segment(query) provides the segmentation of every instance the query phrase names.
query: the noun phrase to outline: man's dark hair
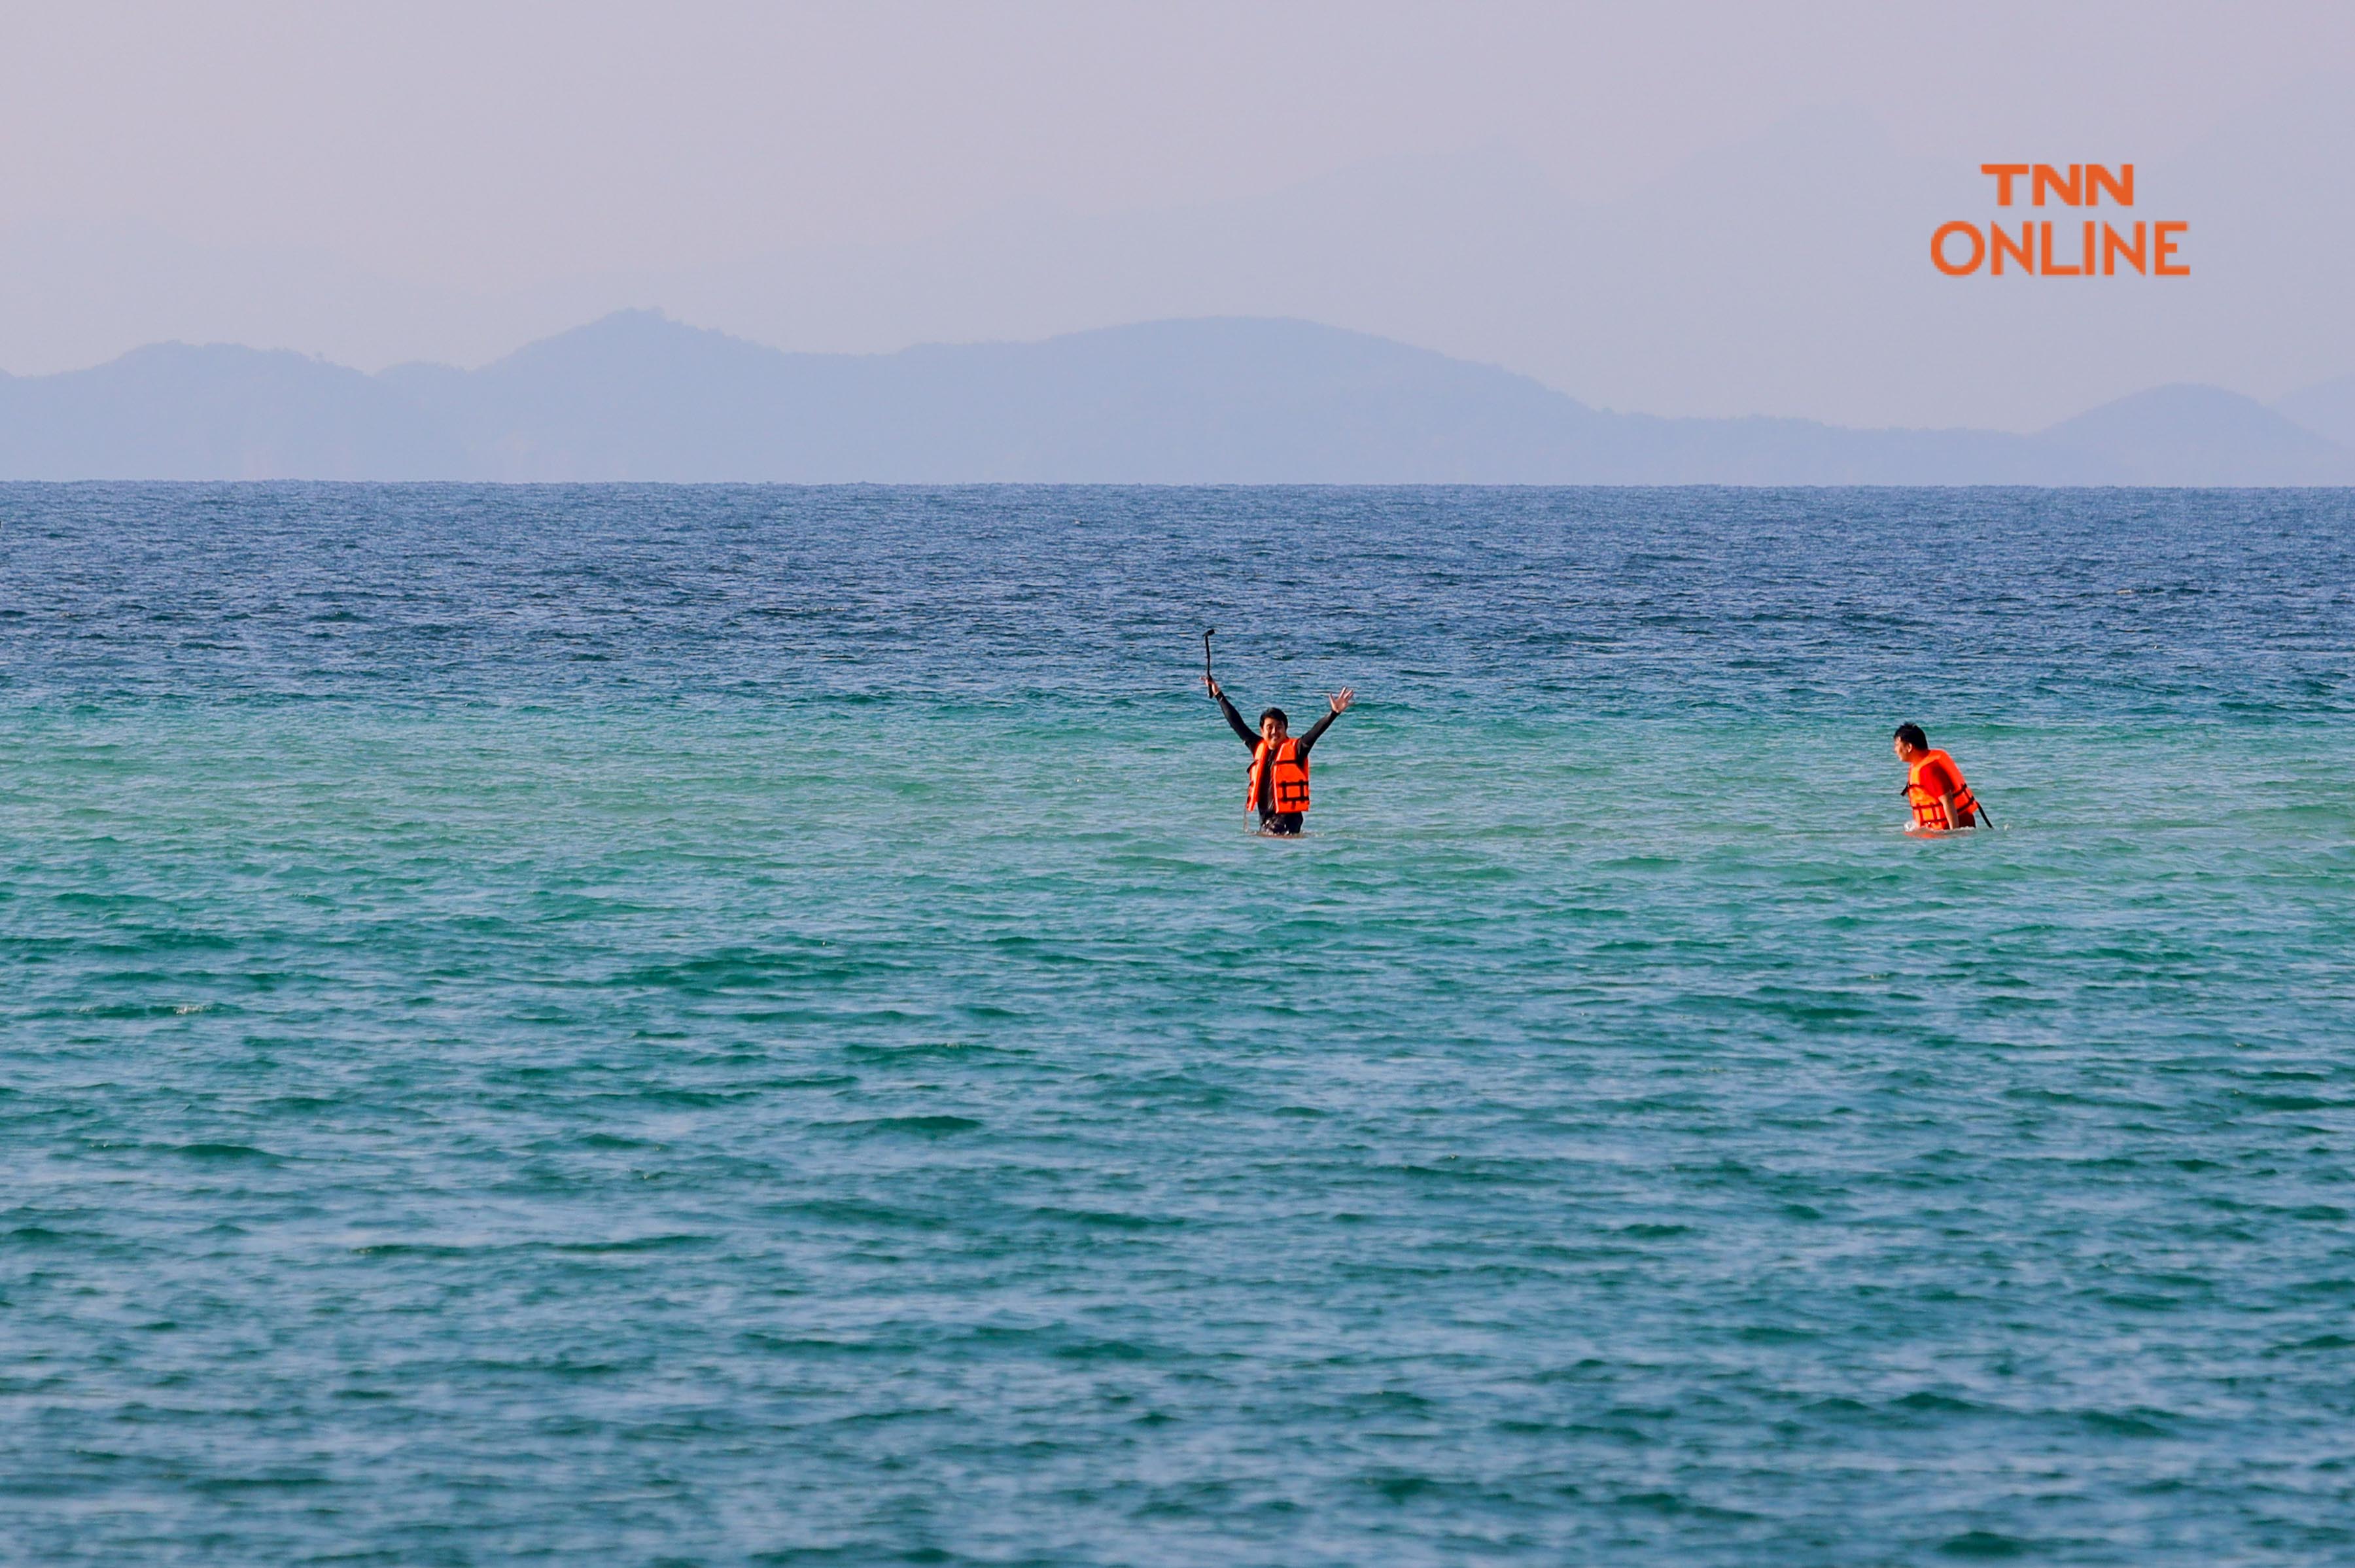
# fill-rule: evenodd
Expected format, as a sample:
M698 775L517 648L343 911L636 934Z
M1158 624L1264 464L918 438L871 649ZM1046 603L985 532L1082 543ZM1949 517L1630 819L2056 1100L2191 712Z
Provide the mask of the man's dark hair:
M1894 739L1914 749L1928 750L1927 735L1920 726L1913 723L1902 723L1894 731Z
M1263 725L1270 717L1274 719L1288 730L1288 717L1283 709L1273 707L1264 710L1259 718Z

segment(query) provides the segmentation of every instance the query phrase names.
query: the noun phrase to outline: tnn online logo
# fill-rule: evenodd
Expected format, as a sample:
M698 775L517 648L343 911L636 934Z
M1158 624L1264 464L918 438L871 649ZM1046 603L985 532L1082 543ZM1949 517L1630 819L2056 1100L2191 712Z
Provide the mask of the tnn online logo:
M2006 219L1946 222L1934 232L1930 252L1936 270L1949 276L1970 276L1984 268L1992 275L2003 275L2009 261L2025 276L2116 276L2121 263L2138 275L2189 277L2191 269L2175 256L2189 222L2134 220L2126 230L2105 219L2019 219L2016 237ZM1980 172L1995 179L1998 208L2014 208L2023 189L2032 208L2096 208L2105 197L2114 208L2131 208L2135 202L2135 165L2124 163L2114 172L2101 165L1985 164Z

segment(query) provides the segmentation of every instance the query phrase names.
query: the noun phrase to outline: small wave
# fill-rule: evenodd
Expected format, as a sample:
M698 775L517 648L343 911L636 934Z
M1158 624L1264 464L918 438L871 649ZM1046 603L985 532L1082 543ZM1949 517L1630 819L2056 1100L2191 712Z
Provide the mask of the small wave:
M1936 1549L1942 1555L1972 1559L2004 1559L2026 1555L2030 1549L2029 1542L1987 1531L1975 1530L1942 1541Z
M1160 1358L1166 1353L1155 1348L1122 1339L1092 1339L1056 1348L1053 1353L1056 1360L1081 1361L1143 1361Z
M544 1250L564 1254L622 1254L691 1249L710 1244L715 1238L696 1233L664 1233L609 1241L547 1243Z
M262 1149L242 1144L208 1142L167 1147L165 1151L201 1160L229 1162L250 1162L270 1165L283 1164L282 1157Z
M1920 1413L1973 1414L1984 1413L1985 1407L1967 1401L1929 1391L1916 1391L1892 1402L1893 1408Z
M904 1135L926 1137L935 1137L979 1130L986 1124L975 1118L947 1114L934 1114L882 1117L835 1124L853 1133L868 1135Z
M1181 1225L1184 1221L1178 1218L1142 1215L1120 1211L1041 1207L1029 1211L1034 1217L1061 1222L1091 1227L1129 1231L1139 1231Z
M2170 1435L2172 1430L2158 1413L2091 1411L2083 1413L2082 1419L2088 1427L2097 1432L2112 1435L2142 1438L2158 1438Z

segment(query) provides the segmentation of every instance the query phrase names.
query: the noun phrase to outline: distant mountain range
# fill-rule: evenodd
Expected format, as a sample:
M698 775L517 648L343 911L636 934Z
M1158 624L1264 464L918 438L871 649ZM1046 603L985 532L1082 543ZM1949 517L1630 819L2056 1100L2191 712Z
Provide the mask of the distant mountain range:
M790 354L632 310L541 341L478 370L406 364L372 376L303 356L224 346L154 345L88 371L0 379L0 479L235 478L856 482L1722 484L2337 485L2355 483L2355 376L2309 389L2273 408L2211 386L2169 386L2116 400L2033 435L1966 430L1857 430L1792 419L1671 419L1601 411L1526 378L1384 339L1290 319L1226 318L1155 322L1016 344L924 347L881 356Z

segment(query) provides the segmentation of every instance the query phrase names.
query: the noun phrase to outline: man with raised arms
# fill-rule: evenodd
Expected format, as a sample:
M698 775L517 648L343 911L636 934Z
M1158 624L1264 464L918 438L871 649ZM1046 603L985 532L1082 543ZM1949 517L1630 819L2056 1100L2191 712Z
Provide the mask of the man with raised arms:
M1206 673L1202 679L1235 733L1252 751L1247 803L1257 811L1261 833L1277 836L1298 836L1310 804L1308 752L1319 737L1353 701L1353 689L1345 687L1328 699L1328 711L1303 736L1289 735L1287 715L1279 708L1264 709L1256 733L1247 726L1215 678Z

